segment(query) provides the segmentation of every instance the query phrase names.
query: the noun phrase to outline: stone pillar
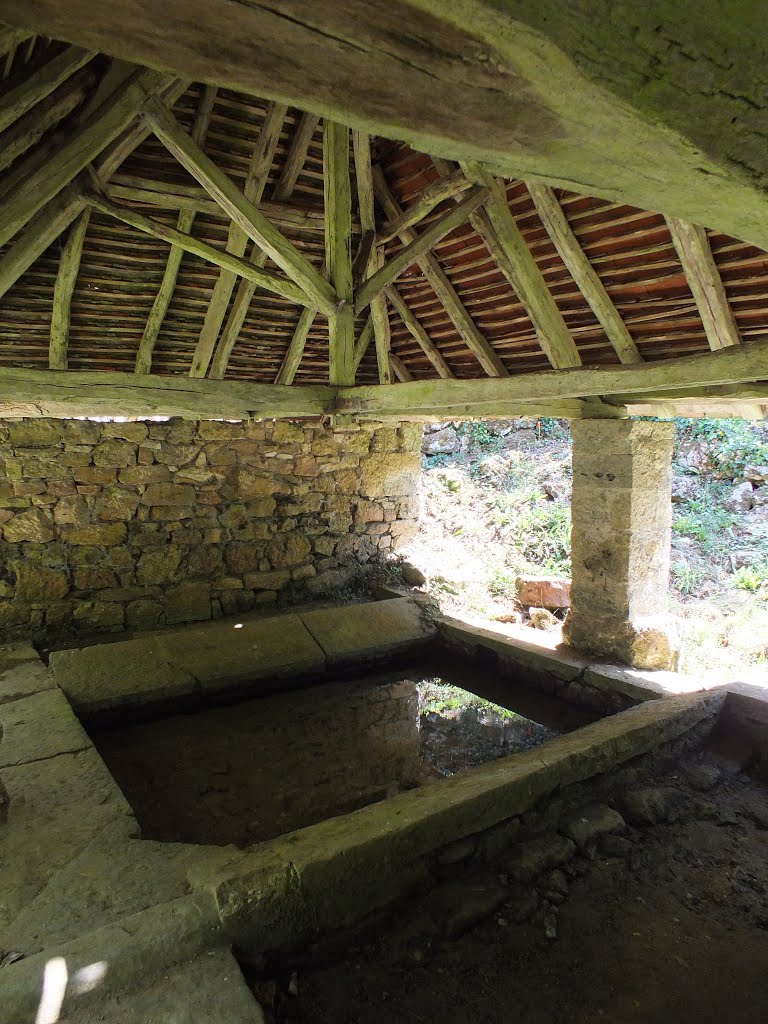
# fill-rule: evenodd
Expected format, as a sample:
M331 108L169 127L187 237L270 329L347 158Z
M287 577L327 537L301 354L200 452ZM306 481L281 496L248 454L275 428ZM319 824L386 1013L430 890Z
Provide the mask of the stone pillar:
M573 444L572 561L571 609L564 629L565 640L576 649L614 658L640 669L675 669L678 655L675 626L666 615L671 524L671 463L674 430L672 423L606 419L573 421L571 427Z

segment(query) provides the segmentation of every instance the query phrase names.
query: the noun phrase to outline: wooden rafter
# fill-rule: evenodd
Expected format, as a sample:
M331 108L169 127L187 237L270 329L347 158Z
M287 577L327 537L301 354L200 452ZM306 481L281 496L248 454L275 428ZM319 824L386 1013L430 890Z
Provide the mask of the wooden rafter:
M377 244L384 244L398 236L402 230L416 225L438 205L448 199L452 198L473 187L461 170L450 170L445 176L432 183L423 191L418 200L401 213L398 218L383 225L377 234L376 240Z
M452 379L454 375L425 330L394 286L389 286L386 290L387 297L408 330L417 342L440 377L446 379Z
M172 245L161 282L157 292L144 329L136 357L135 370L136 374L148 374L151 370L153 352L176 286L179 271L185 250L180 246ZM217 92L216 87L206 86L203 90L192 131L192 136L202 147L207 132ZM182 210L178 215L176 229L185 234L190 234L196 212L189 210Z
M434 254L430 253L417 260L417 264L444 307L446 312L467 346L489 376L504 377L508 372L497 353L476 326ZM375 194L388 220L392 221L401 215L402 211L389 188L380 167L376 166L373 170ZM416 235L411 228L405 228L399 236L404 245L410 243Z
M292 142L273 195L273 199L280 201L288 199L293 193L298 177L306 161L309 146L320 121L320 116L306 112L301 114Z
M0 207L0 245L4 244L23 228L38 211L67 185L123 131L137 115L149 94L165 86L168 80L157 72L144 70L115 92L111 98L85 123L62 133L40 152L36 151L9 176L9 188Z
M103 198L94 195L87 197L88 202L101 213L115 218L139 230L185 250L215 265L229 270L238 275L248 278L264 289L302 305L308 304L309 300L301 288L288 278L273 271L258 268L244 259L235 256L176 229L144 216L131 209L121 206Z
M374 337L374 330L372 318L369 316L365 323L355 344L353 356L353 367L356 374L362 360Z
M397 376L400 382L408 382L413 380L413 376L400 358L393 353L389 353L389 358L391 371Z
M90 216L90 209L85 209L79 216L72 227L62 249L54 292L52 308L49 350L49 369L67 370L68 360L68 344L70 329L70 315L72 298L80 265L84 241Z
M199 182L220 206L309 297L312 302L329 316L336 310L336 292L303 254L274 227L264 216L242 193L227 175L221 171L181 127L166 105L147 95L144 114L153 131L168 149Z
M620 361L629 364L642 362L642 356L600 279L580 245L553 190L545 185L528 181L526 184L540 218L549 236L578 287L603 328Z
M464 165L467 176L484 184L490 194L484 212L479 214L474 224L487 248L522 303L533 324L540 347L554 368L564 368L581 365L581 360L576 345L510 210L502 182L475 165Z
M247 200L256 206L260 204L277 147L287 108L281 104L269 104L264 121L247 170L243 193ZM192 361L190 376L204 377L208 370L237 279L235 275L223 270L216 281ZM244 257L249 240L248 236L234 221L229 227L226 249L238 257ZM230 355L219 350L217 364L225 363L211 375L222 378ZM265 253L257 249L251 260L256 267L264 267L267 258Z
M275 379L275 384L282 385L289 385L293 383L301 361L309 332L317 314L317 309L310 307L305 307L301 313L279 371Z
M95 56L94 52L75 47L69 47L33 73L25 80L5 94L0 101L0 132L4 131L28 111L51 93Z
M370 138L366 132L353 131L353 146L361 227L364 234L361 243L360 265L365 277L371 279L384 264L384 251L371 245L366 254L363 244L366 238L373 239L375 231L375 208L370 143ZM379 384L389 384L393 381L390 357L391 339L390 323L385 298L380 292L370 300L370 316L373 327L379 379ZM353 281L356 275L353 266Z
M453 208L443 215L420 234L416 235L410 243L388 261L371 277L364 282L355 298L355 306L358 313L369 305L373 297L398 278L406 269L431 250L435 245L467 220L489 197L488 189L481 187L476 187Z
M0 24L0 53L4 53L7 51L13 51L17 46L31 35L29 31L8 25L4 24Z
M703 323L710 349L716 350L741 344L741 336L728 301L722 281L713 257L705 229L698 225L691 224L676 218L668 217L667 224L676 250Z
M44 99L3 133L0 149L0 172L6 168L37 144L47 131L56 126L82 103L88 91L89 76L87 71L82 75L74 75L54 93Z
M352 367L354 348L354 314L352 282L351 223L351 191L349 153L349 128L325 119L323 134L323 157L325 216L325 249L329 275L339 302L337 309L329 316L329 380L331 384L348 385L354 383L354 371Z

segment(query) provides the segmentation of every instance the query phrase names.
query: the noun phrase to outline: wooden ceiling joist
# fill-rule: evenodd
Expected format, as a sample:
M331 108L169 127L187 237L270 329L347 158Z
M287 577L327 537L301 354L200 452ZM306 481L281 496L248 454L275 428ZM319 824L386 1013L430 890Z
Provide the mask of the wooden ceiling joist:
M287 109L284 105L272 103L269 107L248 167L243 191L247 200L255 206L260 204L275 154ZM190 369L190 376L204 377L207 373L237 279L235 274L222 269L213 291ZM234 222L229 226L226 250L239 257L244 257L249 240L248 235ZM267 254L256 247L249 260L258 268L264 267L267 259ZM220 353L217 361L221 369L212 375L222 379L230 353Z
M389 301L436 371L439 377L450 380L454 376L445 360L436 347L423 327L411 311L394 286L390 286L384 291Z
M710 348L714 350L741 344L741 337L728 301L704 228L672 217L667 217L667 224L704 326Z
M14 88L5 93L0 100L0 132L4 131L53 91L95 56L95 52L72 46L57 55Z
M49 357L49 368L53 370L66 370L68 363L68 345L70 329L70 316L71 304L81 260L84 240L90 217L90 209L86 208L79 216L71 228L62 249L53 297L50 334Z
M242 230L297 284L306 292L313 304L330 316L336 309L336 295L334 290L315 268L284 235L279 232L183 130L166 106L147 95L143 112L153 131L169 150Z
M320 123L320 116L304 112L301 116L272 198L278 201L287 200L293 192L299 175L305 164L310 143Z

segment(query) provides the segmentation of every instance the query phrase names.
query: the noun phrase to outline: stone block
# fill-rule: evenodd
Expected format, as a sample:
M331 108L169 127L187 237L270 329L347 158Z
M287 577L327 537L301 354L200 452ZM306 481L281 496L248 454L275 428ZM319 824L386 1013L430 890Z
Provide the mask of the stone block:
M172 582L176 577L182 554L178 547L167 545L160 548L142 552L136 567L136 579L139 584L156 584Z
M3 525L3 537L7 543L46 543L54 539L55 534L53 526L53 519L50 513L41 509L32 509L19 513Z
M392 496L410 495L417 489L421 466L421 458L417 453L373 454L361 462L362 478L360 492L364 497L373 498Z
M89 748L91 744L89 739L63 693L57 689L47 689L8 703L0 704L0 768L19 765Z
M115 438L136 443L140 443L146 440L148 435L148 428L146 423L138 422L105 422L102 428L102 438Z
M239 542L232 542L225 547L225 562L230 572L237 574L252 572L258 569L261 558L260 552L251 543Z
M550 609L566 608L570 606L570 583L566 580L551 576L534 576L528 575L517 577L515 584L517 597L520 604L526 607L532 606Z
M272 439L276 444L301 443L304 439L304 428L299 424L284 420L280 420L274 424L272 432Z
M111 569L98 566L86 566L73 570L74 589L83 591L103 589L117 586L117 578Z
M274 569L279 569L302 564L308 559L311 551L311 543L306 537L295 531L287 534L279 534L266 546L266 555Z
M382 601L317 610L301 614L302 620L325 653L330 664L366 658L375 658L425 646L436 634L435 627L425 620L418 605L409 600L393 599Z
M69 582L67 573L62 570L53 569L25 561L15 561L10 565L15 576L15 599L20 602L45 604L63 597L70 591Z
M187 581L169 589L166 594L165 607L165 617L168 624L187 622L204 621L210 619L212 613L211 606L210 584L202 581Z
M115 488L107 488L97 498L94 509L98 519L108 521L128 521L133 518L139 503L139 496L136 492L132 492Z
M14 447L45 447L59 444L63 440L64 428L60 421L39 419L28 419L22 421L9 423L8 432L8 440L10 445Z
M159 463L175 467L177 469L194 461L202 449L199 444L184 444L164 443L155 451L155 460Z
M73 620L81 632L111 632L121 629L124 623L124 611L121 604L96 600L94 601L75 601L73 609Z
M275 571L258 573L248 573L244 578L244 583L247 588L254 590L278 590L285 586L291 579L291 573L286 570L279 570Z
M125 608L125 625L127 629L150 629L160 624L163 619L163 608L160 602L146 599L138 599L128 603Z
M0 647L0 704L18 700L23 697L53 688L54 684L52 676L32 646L26 643L6 644Z
M56 504L53 511L54 522L58 525L86 525L90 520L90 511L84 498L78 494L63 496Z
M94 465L99 466L119 468L136 465L137 445L128 442L119 440L107 440L95 446L92 455Z
M137 465L121 469L119 473L119 479L122 484L131 485L147 485L151 483L164 483L170 481L170 472L166 466L158 465Z
M188 484L177 484L168 482L150 483L141 497L141 503L152 506L193 506L195 501L195 490L193 486Z
M597 839L604 834L623 831L627 825L619 812L603 804L594 804L582 808L569 817L561 826L561 831L580 848Z
M66 543L77 546L82 545L90 545L110 547L124 543L127 534L125 524L116 522L99 524L76 526L66 526L62 528L62 540Z

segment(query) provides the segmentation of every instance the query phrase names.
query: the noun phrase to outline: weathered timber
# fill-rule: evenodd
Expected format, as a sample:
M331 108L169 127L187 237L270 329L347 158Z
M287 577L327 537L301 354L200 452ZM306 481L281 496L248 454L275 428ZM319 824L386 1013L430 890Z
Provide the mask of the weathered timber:
M40 210L31 220L20 234L9 251L0 258L0 298L85 208L86 204L82 183L76 182L66 187ZM137 124L128 129L95 165L95 173L102 183L107 182L125 160L144 140L152 130L144 124ZM186 89L186 83L176 81L169 84L161 94L172 105Z
M185 250L179 246L173 245L169 254L164 273L145 326L136 357L135 370L136 374L147 374L151 371L152 357L157 339L172 298L183 256ZM217 92L216 87L206 86L203 92L193 126L192 136L202 147L205 139ZM190 234L194 220L195 211L184 210L179 213L176 226L177 230L185 234Z
M274 191L273 198L278 201L287 199L292 193L299 175L305 163L309 146L320 121L320 116L306 112L301 115L290 148Z
M733 418L755 420L763 420L768 414L768 404L744 401L735 402L731 401L711 399L701 401L690 399L682 399L675 402L633 402L624 407L631 416L650 416L661 419L686 418Z
M440 377L446 379L452 379L454 375L445 360L439 352L427 333L411 311L394 286L389 286L385 292L387 297L406 327L419 345Z
M0 100L0 132L4 131L24 114L52 92L95 56L94 52L75 47L69 47L33 73L28 78L6 93Z
M408 415L419 408L425 414L446 418L468 416L505 415L504 410L514 403L536 404L567 399L620 395L629 401L632 392L649 392L768 380L768 338L750 344L673 360L647 362L639 366L624 366L605 368L550 370L518 375L504 380L434 381L387 387L360 387L344 389L339 396L338 412L375 417L379 415Z
M272 103L269 107L248 167L244 187L244 194L247 200L256 206L261 202L287 110L285 106ZM189 376L206 376L237 279L230 271L222 270L216 283L207 309L203 325L193 357ZM230 224L226 248L228 252L240 257L244 256L248 242L248 235L234 222ZM219 356L217 369L211 376L222 379L230 356L228 352ZM257 250L251 262L259 268L266 262L266 254Z
M48 416L58 418L81 416L176 416L191 419L297 418L321 416L332 410L335 390L327 386L287 387L226 381L222 382L179 377L164 377L123 373L31 370L0 368L0 417Z
M741 337L728 301L704 228L672 217L667 217L667 224L676 250L701 317L710 348L716 350L741 344Z
M311 307L306 307L302 311L275 381L276 385L288 385L292 384L301 361L309 332L317 314L317 310Z
M639 391L627 394L615 394L604 399L611 404L622 404L648 402L677 402L687 400L703 402L712 401L736 403L741 402L761 402L768 403L768 381L757 383L746 383L689 387L659 391Z
M500 358L488 341L476 326L434 254L430 253L417 260L417 264L442 303L453 324L472 353L489 376L504 377L508 372ZM402 212L386 182L380 167L376 166L373 170L374 189L377 198L387 218L391 221L397 218ZM415 233L410 227L402 230L400 237L402 242L408 245L415 237Z
M87 70L84 75L75 75L61 88L40 102L28 113L17 121L3 133L0 148L0 170L4 170L41 140L47 131L56 126L82 103L90 84L90 77Z
M469 177L484 184L490 194L484 213L479 215L474 225L478 230L485 245L522 303L533 324L540 345L554 369L581 365L581 360L574 341L519 228L508 204L505 188L502 182L473 165L467 164L463 168Z
M389 360L392 372L396 375L400 382L408 382L413 380L412 375L401 359L396 355L390 351L389 356Z
M422 193L417 201L402 212L400 216L382 226L376 237L376 244L384 244L398 236L403 229L415 226L439 204L473 187L471 183L461 170L452 170L448 174L429 185Z
M533 182L526 182L527 187L543 225L578 287L603 328L620 361L627 364L643 362L636 345L600 279L580 245L553 190L547 186Z
M367 133L357 131L353 133L353 146L361 227L364 232L363 239L367 236L372 238L376 227L370 139ZM370 305L370 317L373 327L380 384L389 384L393 381L390 357L391 339L390 323L385 298L381 293L372 298ZM384 255L382 250L377 250L372 246L365 259L364 278L370 278L384 265ZM353 266L353 283L355 275Z
M358 313L369 305L373 297L398 278L402 272L427 253L441 240L466 221L489 197L489 191L483 187L474 187L472 191L457 205L439 218L388 261L371 277L364 281L355 298L355 308Z
M373 263L372 256L375 239L375 234L373 230L366 230L361 237L353 260L352 270L353 282L353 291L359 288L365 278L377 268ZM370 270L369 263L373 264L373 270Z
M85 209L79 216L72 227L62 249L54 291L51 318L49 353L49 368L53 370L66 370L68 363L68 344L70 329L71 302L79 270L84 241L90 216L90 209Z
M225 211L309 297L312 303L328 315L335 311L337 301L335 291L312 264L264 216L183 130L166 106L147 95L144 114L153 131L169 150L200 183Z
M0 24L0 53L5 53L15 48L22 42L30 36L30 32L16 27L4 24Z
M336 385L349 385L355 382L352 364L354 348L354 315L352 281L351 227L351 190L349 156L349 128L326 119L323 132L323 151L326 261L330 278L340 305L329 317L329 382Z
M709 4L706 18L686 17L679 4L634 4L623 18L596 17L593 5L480 0L438 5L420 0L399 0L395 3L294 0L288 17L274 5L211 0L205 5L147 0L121 5L95 0L0 0L0 17L50 36L185 74L193 80L223 82L248 94L272 98L451 158L480 160L496 173L537 180L705 224L768 249L768 213L764 185L768 171L768 149L758 144L764 96L765 39L762 4Z
M198 239L103 198L94 195L88 197L88 202L102 213L113 217L137 229L183 249L217 266L222 267L251 280L260 287L289 299L301 305L309 305L309 299L299 286L288 278L272 271L257 268L247 261L212 246Z
M363 327L355 344L353 356L353 367L356 373L365 354L370 344L374 337L374 329L372 319L370 315Z
M59 192L126 128L139 111L148 94L164 85L166 81L158 72L145 70L140 72L120 89L84 124L58 134L42 154L35 151L12 175L14 183L0 205L0 245L5 244L49 201ZM50 159L47 155L53 147L56 151Z

